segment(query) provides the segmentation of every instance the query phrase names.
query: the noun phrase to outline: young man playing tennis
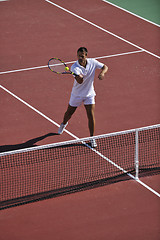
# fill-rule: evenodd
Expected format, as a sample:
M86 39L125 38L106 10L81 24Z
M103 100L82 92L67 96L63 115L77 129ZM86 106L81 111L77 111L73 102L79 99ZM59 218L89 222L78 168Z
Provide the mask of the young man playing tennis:
M95 70L97 69L101 69L101 70L98 77L101 81L103 79L105 74L108 70L108 67L104 64L96 60L91 58L87 58L88 50L84 47L80 47L77 52L77 56L78 60L71 66L71 71L75 73L78 76L74 76L75 80L73 86L69 103L68 108L64 115L63 121L60 126L58 132L58 134L62 134L64 130L67 125L69 120L75 111L77 107L81 105L83 103L85 107L87 113L89 130L90 132L90 136L94 136L95 126L95 118L94 114L95 108L95 93L93 84L94 82ZM92 138L91 144L92 148L97 146L96 141Z

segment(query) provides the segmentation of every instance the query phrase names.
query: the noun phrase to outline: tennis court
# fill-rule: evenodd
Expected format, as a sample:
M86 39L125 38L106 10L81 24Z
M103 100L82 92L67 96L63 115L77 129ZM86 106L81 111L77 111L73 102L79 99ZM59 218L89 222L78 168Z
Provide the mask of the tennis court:
M122 9L107 1L95 0L66 1L32 0L0 1L1 47L1 67L0 72L1 100L1 128L0 147L1 153L17 150L18 157L11 160L6 159L1 156L1 176L3 185L1 187L1 202L16 199L8 204L6 208L0 211L0 221L1 239L102 239L158 239L160 233L159 226L159 194L160 190L159 179L159 125L160 121L159 104L159 62L160 58L159 39L159 25ZM47 63L51 57L58 57L67 63L69 67L76 61L76 51L81 45L88 48L88 56L94 58L107 65L109 70L103 81L98 81L98 70L95 77L96 103L96 138L99 146L93 151L85 140L89 135L86 112L83 106L79 107L62 135L57 135L58 128L68 104L73 83L73 77L68 75L57 75L48 70ZM139 167L144 167L146 171L141 171L137 180L129 174L136 176L135 163L136 134L138 131L140 140L138 148L140 157ZM55 178L51 169L57 169L55 190L62 189L55 198L51 192ZM55 164L48 158L54 154L53 148L58 146L55 158ZM23 148L28 149L29 158L20 156ZM78 192L72 188L68 190L69 185L79 186ZM37 187L40 193L47 192L48 196L37 195ZM31 165L29 161L33 146L34 148ZM23 205L15 206L19 204L19 197ZM116 171L110 165L118 167ZM70 160L76 154L76 159ZM43 181L48 176L47 183ZM66 176L73 177L66 180ZM75 193L65 194L69 191ZM21 165L22 160L26 163ZM123 175L119 174L122 169ZM17 177L12 178L12 174Z

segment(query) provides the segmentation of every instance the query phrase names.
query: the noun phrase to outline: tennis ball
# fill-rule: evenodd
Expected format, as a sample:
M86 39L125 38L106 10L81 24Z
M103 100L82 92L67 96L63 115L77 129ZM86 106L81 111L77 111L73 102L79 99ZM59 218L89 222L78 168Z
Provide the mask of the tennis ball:
M65 67L65 70L68 71L70 69L67 67Z

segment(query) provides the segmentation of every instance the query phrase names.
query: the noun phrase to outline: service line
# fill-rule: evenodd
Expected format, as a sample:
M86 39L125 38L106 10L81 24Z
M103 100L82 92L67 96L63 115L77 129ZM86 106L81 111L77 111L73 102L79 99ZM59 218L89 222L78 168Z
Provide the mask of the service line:
M59 5L52 2L48 0L44 0L47 2L64 11L76 17L89 24L103 31L104 32L105 32L117 38L118 39L122 40L124 42L128 43L128 44L133 46L139 49L144 51L149 54L159 59L160 59L160 56L157 55L137 45L117 35L105 29L90 21L70 11L60 6Z
M11 70L2 72L0 72L1 75L11 73L21 72L26 71L40 69L49 67L47 66L49 65L46 65L42 66L32 67L20 69L15 70ZM137 51L127 52L123 53L115 54L105 56L97 57L93 57L96 59L103 59L107 58L116 57L120 56L133 54L138 53L144 52L142 51L144 50L139 50ZM76 61L70 61L68 62L64 62L67 64L72 64Z

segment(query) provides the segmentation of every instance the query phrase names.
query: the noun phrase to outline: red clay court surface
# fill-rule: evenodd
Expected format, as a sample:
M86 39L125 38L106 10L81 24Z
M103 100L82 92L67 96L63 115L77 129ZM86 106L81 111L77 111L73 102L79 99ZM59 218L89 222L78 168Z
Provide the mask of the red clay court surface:
M62 9L44 0L15 0L0 3L1 46L1 73L0 77L1 89L1 132L0 145L2 149L8 149L21 148L27 146L27 141L31 140L31 145L40 145L74 139L65 132L60 136L56 135L58 127L25 104L27 103L55 122L60 124L68 103L73 82L72 77L55 75L49 71L47 67L30 70L26 68L46 66L49 58L56 56L67 62L76 61L76 50L81 46L86 46L89 51L89 57L103 57L98 60L104 63L110 68L103 82L97 79L98 70L95 77L96 101L96 135L157 124L159 123L159 91L160 87L159 58L160 53L159 42L159 27L131 15L100 0L74 0L66 1L58 0L53 2L64 8ZM117 240L133 239L158 240L160 233L159 225L160 219L159 197L135 181L129 180L86 191L8 209L0 211L0 224L1 240L11 240L71 239L78 240L103 239ZM66 129L78 137L85 137L89 135L85 110L83 106L78 108ZM160 192L159 175L140 178L141 180L157 192ZM66 9L81 17L81 18L63 10ZM15 72L7 72L20 69L26 70ZM46 135L52 132L51 136Z

